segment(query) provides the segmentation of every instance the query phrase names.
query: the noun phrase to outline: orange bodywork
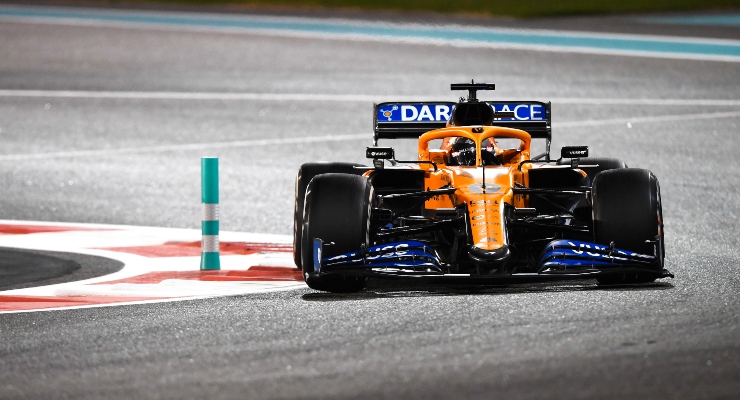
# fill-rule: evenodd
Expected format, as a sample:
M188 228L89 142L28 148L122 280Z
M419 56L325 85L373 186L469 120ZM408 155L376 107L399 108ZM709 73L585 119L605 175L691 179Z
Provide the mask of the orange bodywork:
M530 159L531 136L525 131L503 127L488 126L484 127L451 127L430 131L422 135L419 140L418 151L419 160L423 162L434 162L437 166L427 163L420 163L418 167L425 171L425 187L429 190L438 189L448 185L457 189L454 194L437 196L425 202L425 210L449 209L461 204L467 204L473 246L483 250L496 250L507 244L506 230L504 224L505 204L520 207L526 207L526 199L522 196L515 196L512 189L516 183L526 186L526 173L531 166L525 163L519 171L520 162ZM476 145L476 166L454 166L446 164L448 150L444 146L452 137L461 137L471 139ZM503 165L483 165L481 152L483 147L481 143L490 138L495 142L496 138L505 138L520 139L521 145L516 149L495 149L497 158L503 161ZM443 139L442 149L429 149L429 141Z

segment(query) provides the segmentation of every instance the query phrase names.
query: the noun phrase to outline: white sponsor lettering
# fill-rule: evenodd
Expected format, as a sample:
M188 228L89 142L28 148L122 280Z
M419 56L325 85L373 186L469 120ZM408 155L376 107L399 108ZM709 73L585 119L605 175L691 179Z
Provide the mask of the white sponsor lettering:
M604 257L604 255L597 253L588 252L586 253L590 256L597 257ZM599 250L598 246L597 248L596 246L595 249ZM589 248L589 246L585 246L588 248Z
M438 121L446 121L450 119L450 107L445 105L439 105L435 106L435 119Z
M498 200L471 200L470 203L470 205L476 205L499 204Z
M402 121L412 121L417 120L418 114L418 110L413 106L408 105L405 105L401 106L401 111ZM409 116L409 111L411 112Z
M581 249L591 250L592 248L590 244L579 243L578 247L582 250L571 249L572 252L578 255L582 255L585 252L587 256L605 258L610 258L609 256L604 254L600 253L589 252ZM600 247L594 244L593 249L596 250L603 251L607 250L607 247ZM569 245L575 247L576 245L572 242L568 242ZM617 253L625 254L621 252Z
M379 254L365 257L369 261L377 260L381 258L391 258L403 256L407 254L409 245L407 244L399 244L394 246L390 246L392 245L382 247L376 250L382 254Z
M530 111L531 119L534 120L543 120L544 118L545 117L538 115L543 113L542 112L542 106L538 105L531 105L530 107Z
M583 253L583 251L576 250L572 250L574 253L579 254L579 255ZM569 245L575 247L575 244L571 242L568 242Z
M522 104L518 105L514 108L514 114L516 119L519 120L528 120L530 119L529 116L520 116L519 113L519 109L522 108L528 109L529 108L528 105Z
M492 225L497 226L501 224L498 222L476 222L478 223L473 223L472 226L474 227L486 225Z
M429 107L430 106L425 105L421 107L421 111L417 120L418 121L426 120L430 121L434 121L434 117Z

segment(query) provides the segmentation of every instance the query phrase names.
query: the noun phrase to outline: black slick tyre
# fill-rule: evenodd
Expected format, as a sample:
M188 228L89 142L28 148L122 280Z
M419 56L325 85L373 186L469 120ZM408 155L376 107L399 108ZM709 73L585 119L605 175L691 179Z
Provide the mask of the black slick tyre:
M655 255L656 237L660 238L659 264L655 272L661 272L663 268L664 248L663 217L659 183L657 179L649 170L631 168L604 171L596 175L592 187L594 236L595 243L609 246L613 242L616 248L648 255ZM598 281L605 284L648 282L657 279L654 275L642 276L636 274L631 276L626 275L606 276Z
M306 189L311 180L317 175L329 173L362 174L363 170L354 169L357 167L362 167L362 164L334 162L319 162L317 163L307 163L302 165L298 172L295 185L294 220L293 234L294 238L293 247L293 253L296 266L300 269L302 268L301 257L302 232L301 229Z
M320 238L325 244L323 252L324 258L359 250L364 246L369 246L369 238L371 203L374 196L373 187L363 176L331 173L319 175L313 178L307 187L304 214L302 225L302 269L307 285L313 289L332 292L358 292L366 286L366 278L354 276L336 275L327 275L319 277L309 277L309 273L313 271L313 249L312 242L314 238Z

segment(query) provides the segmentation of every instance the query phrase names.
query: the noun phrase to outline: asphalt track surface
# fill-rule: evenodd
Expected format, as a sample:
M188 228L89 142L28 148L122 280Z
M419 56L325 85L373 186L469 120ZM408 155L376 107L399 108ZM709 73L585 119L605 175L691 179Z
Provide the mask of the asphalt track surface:
M291 232L294 178L300 163L318 160L361 161L371 137L372 107L362 96L454 99L448 84L472 79L498 83L490 99L554 100L554 147L589 144L592 155L620 157L631 166L651 169L661 181L667 243L667 267L677 278L639 287L601 288L590 282L484 288L411 287L375 282L365 293L337 296L306 290L169 303L0 315L0 398L578 398L737 398L740 393L740 258L737 222L740 211L738 162L740 111L739 63L408 44L153 29L45 24L0 21L0 89L49 91L266 94L262 99L198 98L16 96L0 96L0 188L0 216L6 219L104 223L197 228L200 222L199 157L220 157L222 229L283 234ZM738 38L737 28L639 25L648 34L690 30L697 37ZM634 19L589 22L612 32L633 31ZM300 94L326 94L324 99L302 100ZM413 153L413 145L398 143L401 152ZM567 23L546 19L541 27Z

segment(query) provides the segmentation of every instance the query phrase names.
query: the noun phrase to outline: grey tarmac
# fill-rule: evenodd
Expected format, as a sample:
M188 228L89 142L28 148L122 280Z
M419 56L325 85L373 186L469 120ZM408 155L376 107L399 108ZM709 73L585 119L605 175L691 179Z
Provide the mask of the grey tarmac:
M734 63L370 42L279 37L259 35L0 22L0 89L209 93L261 93L274 96L263 100L58 97L0 97L0 219L104 223L192 228L200 226L199 160L203 155L220 157L222 230L291 234L295 174L302 163L317 160L361 161L372 134L372 101L332 101L338 95L426 97L455 100L448 84L474 79L498 84L490 99L571 99L553 105L553 147L588 144L592 156L619 157L632 167L650 168L661 181L667 245L667 267L677 278L635 287L602 288L592 282L490 287L412 287L377 281L365 293L332 295L306 290L169 303L0 315L0 398L332 398L527 399L619 398L731 399L740 397L740 239L737 222L740 215L739 128L740 65ZM583 25L637 34L633 20L582 18ZM693 28L696 36L739 39L737 29ZM318 94L330 100L284 100L275 94ZM652 34L676 34L679 26L639 26ZM558 19L528 22L529 28L569 25ZM390 142L401 154L414 155L414 143ZM639 99L678 99L684 103L640 104Z

